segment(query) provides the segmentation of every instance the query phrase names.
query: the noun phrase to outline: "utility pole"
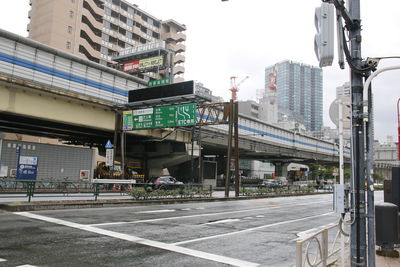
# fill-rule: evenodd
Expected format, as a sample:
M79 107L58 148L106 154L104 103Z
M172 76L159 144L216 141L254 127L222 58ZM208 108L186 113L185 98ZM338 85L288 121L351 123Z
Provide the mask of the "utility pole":
M238 121L238 112L239 106L237 101L235 101L233 107L234 107L233 111L234 121L234 143L235 151L234 149L235 169L235 197L239 197L240 187L240 182L241 184L239 173L239 140Z
M232 143L233 123L233 119L234 117L233 112L234 114L233 109L234 103L232 99L231 98L229 105L229 118L228 123L229 121L228 141L227 156L226 167L225 186L225 197L229 197L229 184L231 173L231 169L230 171L231 165L232 147Z
M354 211L351 215L351 219L355 221L351 226L351 266L366 266L366 221L365 214L366 210L365 195L365 165L363 115L363 77L361 73L354 69L362 69L361 44L362 39L361 34L360 0L350 0L349 5L349 14L352 20L349 30L350 54L354 68L351 68L350 75L351 87L352 125L352 140L351 144L352 154L352 175L354 183L352 188L352 192L354 196L354 204L353 202Z

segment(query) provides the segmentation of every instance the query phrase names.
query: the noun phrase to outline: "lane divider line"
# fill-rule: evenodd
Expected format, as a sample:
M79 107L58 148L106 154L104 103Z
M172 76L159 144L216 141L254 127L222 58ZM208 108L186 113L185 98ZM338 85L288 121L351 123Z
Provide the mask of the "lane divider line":
M220 220L206 223L202 224L204 225L211 225L215 224L228 223L240 221L240 219L223 219L225 220Z
M105 223L91 224L87 224L90 226L107 226L123 224L134 224L141 223L156 222L166 220L183 219L200 217L213 216L229 214L248 212L255 211L266 210L279 209L283 207L284 206L274 206L272 207L266 207L250 209L242 210L229 211L223 212L208 213L200 214L188 215L180 216L168 217L153 219L140 220L132 221L124 221ZM331 201L318 201L318 202L296 203L291 203L287 205L283 205L286 206L292 207L295 206L301 206L313 204L327 203L331 203Z
M14 214L22 216L29 218L48 222L73 228L90 232L123 240L133 242L139 244L161 249L186 255L204 259L216 262L227 264L235 266L248 267L259 266L259 264L214 254L200 251L178 246L177 245L160 242L146 239L131 235L120 233L113 231L102 229L95 227L72 222L54 218L35 214L28 212L14 212Z
M143 214L147 214L156 213L160 213L173 212L177 210L170 210L164 209L166 210L154 210L144 211L136 212L134 213Z
M4 262L8 260L1 258L0 257L0 262Z
M315 218L320 217L326 216L334 213L335 212L330 212L328 213L327 213L311 216L280 222L274 223L256 227L227 233L204 237L190 240L173 243L172 244L176 245L180 245L190 243L201 241L218 238L223 237L225 237L237 234L245 233L275 226L292 223Z

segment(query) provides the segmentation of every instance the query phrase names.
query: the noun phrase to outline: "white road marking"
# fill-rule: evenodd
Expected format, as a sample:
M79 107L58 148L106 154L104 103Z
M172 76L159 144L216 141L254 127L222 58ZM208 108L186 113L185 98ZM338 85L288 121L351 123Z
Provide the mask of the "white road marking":
M244 217L246 218L242 218L245 219L253 219L253 217Z
M284 224L287 224L304 220L325 216L333 213L334 212L331 212L327 213L311 216L301 218L292 220L274 223L270 224L247 229L243 230L236 231L223 234L222 234L211 236L195 239L184 241L173 243L175 245L179 245L196 242L211 239L229 236L253 231L265 228L267 228Z
M184 208L180 210L184 211L188 211L192 209L190 208Z
M173 212L177 210L175 210L152 210L148 211L143 211L137 212L135 213L142 214L154 213L158 213Z
M19 265L14 267L38 267L34 265L24 264L26 265Z
M199 207L194 209L198 210L204 210L206 208L202 207Z
M266 216L263 215L257 215L256 218L262 218Z
M161 242L146 239L135 236L102 229L95 227L72 222L54 218L35 214L28 212L14 212L14 214L48 222L82 230L107 236L136 243L148 246L170 251L199 258L231 265L236 266L250 267L253 266L259 266L259 264L223 256L200 251L195 250Z
M289 207L297 206L301 206L320 203L326 203L331 201L318 201L320 202L294 203L290 203L286 205L276 206L271 206L259 208L240 210L221 212L209 213L199 214L180 216L168 217L153 219L140 220L127 222L127 221L114 222L108 223L90 224L90 226L106 226L110 225L129 224L145 223L152 222L156 222L166 220L181 219L192 218L201 217L214 216L228 214L240 213L254 211L264 210L279 209L283 207L284 206L291 206Z
M203 224L205 225L211 225L216 224L227 223L240 221L240 219L223 219L225 220L220 220L212 222L206 223Z
M8 260L1 258L0 257L0 262L4 262Z

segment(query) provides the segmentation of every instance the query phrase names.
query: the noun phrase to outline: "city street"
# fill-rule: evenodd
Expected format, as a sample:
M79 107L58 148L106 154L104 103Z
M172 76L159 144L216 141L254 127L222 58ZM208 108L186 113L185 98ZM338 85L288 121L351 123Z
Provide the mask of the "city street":
M103 208L91 209L60 210L10 213L0 212L0 257L3 261L0 266L17 266L27 264L34 266L224 266L228 265L245 266L290 266L295 264L295 239L297 233L330 223L336 222L338 216L332 212L332 194L308 196L216 202L204 202L185 204Z

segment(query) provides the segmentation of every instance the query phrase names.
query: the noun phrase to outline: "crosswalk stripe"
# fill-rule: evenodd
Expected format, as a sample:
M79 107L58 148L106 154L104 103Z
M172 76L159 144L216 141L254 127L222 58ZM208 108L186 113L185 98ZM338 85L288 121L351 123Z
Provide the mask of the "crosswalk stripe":
M53 223L94 233L136 243L178 253L204 259L235 266L252 267L259 266L259 264L242 260L214 254L183 247L178 246L156 241L146 239L135 236L94 227L72 222L54 218L31 213L27 212L16 212L13 214L24 216L30 218L44 221Z

